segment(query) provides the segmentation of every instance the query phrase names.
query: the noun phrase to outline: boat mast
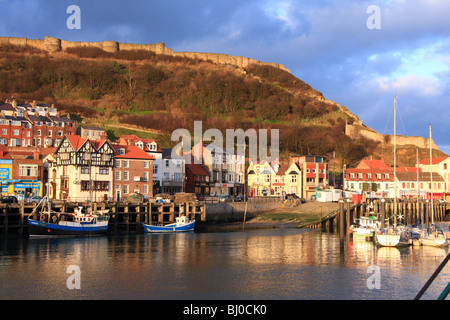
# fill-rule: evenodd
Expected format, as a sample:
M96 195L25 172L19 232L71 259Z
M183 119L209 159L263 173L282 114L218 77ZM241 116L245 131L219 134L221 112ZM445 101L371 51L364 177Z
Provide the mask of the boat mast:
M430 122L429 129L429 133L430 139L429 144L430 160L429 164L430 176L430 189L431 207L431 223L434 223L434 219L433 202L433 188L432 169L432 131L431 124Z
M396 201L397 195L396 174L396 96L394 96L394 228L396 228L397 224L397 205Z
M419 161L418 152L418 148L416 148L416 162L417 170L416 168L417 176L417 209L419 213L420 207L419 203L420 193L420 186L419 169ZM423 218L422 214L423 214L421 211L420 216L420 220L422 224L423 222Z

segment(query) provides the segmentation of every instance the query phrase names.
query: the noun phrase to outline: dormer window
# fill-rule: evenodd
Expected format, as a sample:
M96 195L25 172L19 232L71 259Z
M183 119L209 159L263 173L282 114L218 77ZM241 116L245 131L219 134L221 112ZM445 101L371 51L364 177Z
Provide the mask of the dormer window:
M117 149L117 150L120 156L121 155L125 155L125 149L124 148L121 148Z

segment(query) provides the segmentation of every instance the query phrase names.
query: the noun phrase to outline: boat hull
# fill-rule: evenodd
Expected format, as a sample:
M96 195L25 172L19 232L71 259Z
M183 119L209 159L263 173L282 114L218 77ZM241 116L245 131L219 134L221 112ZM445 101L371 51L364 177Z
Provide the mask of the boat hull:
M30 236L85 236L102 235L108 233L108 226L107 222L103 223L93 224L81 224L73 223L57 224L40 221L29 219L28 222L28 232Z
M158 226L143 224L144 230L147 233L167 233L186 232L190 232L194 231L195 225L195 221L186 224L180 225L173 224L164 226Z
M378 246L389 247L397 247L408 246L412 244L412 242L408 240L403 240L401 236L398 234L378 234L376 237L376 243Z
M421 245L425 246L442 247L448 247L449 245L449 243L447 239L432 239L422 238L418 241L420 241Z
M367 228L355 228L354 230L353 228L352 236L354 240L371 241L373 241L375 238L375 230L374 230Z

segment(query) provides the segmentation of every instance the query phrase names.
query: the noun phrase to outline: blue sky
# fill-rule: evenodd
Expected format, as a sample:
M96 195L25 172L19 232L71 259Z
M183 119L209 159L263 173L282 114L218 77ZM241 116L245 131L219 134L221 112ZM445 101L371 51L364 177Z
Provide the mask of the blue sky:
M97 41L112 40L131 43L150 43L163 42L175 51L192 51L222 53L245 56L263 61L283 64L296 76L323 93L325 97L345 106L361 118L365 125L385 134L393 132L392 112L394 95L396 95L399 114L397 129L399 134L427 137L429 123L433 128L433 138L441 150L450 154L449 110L450 102L450 1L434 0L361 1L335 0L304 1L286 0L188 0L145 1L141 0L118 1L52 0L20 0L12 1L0 0L2 16L0 23L0 35L40 39L47 35L71 41ZM81 8L81 30L70 30L66 27L67 7L73 4ZM380 9L379 29L368 29L367 22L374 13L366 11L373 4Z

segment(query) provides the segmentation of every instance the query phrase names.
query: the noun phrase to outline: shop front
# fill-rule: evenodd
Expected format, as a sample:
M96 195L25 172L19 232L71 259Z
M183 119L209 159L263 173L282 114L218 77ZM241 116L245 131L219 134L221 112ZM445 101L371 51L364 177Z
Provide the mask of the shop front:
M23 201L28 198L32 196L42 196L42 183L41 181L31 180L33 181L27 180L19 180L13 184L13 191L14 195L18 198L19 201Z

